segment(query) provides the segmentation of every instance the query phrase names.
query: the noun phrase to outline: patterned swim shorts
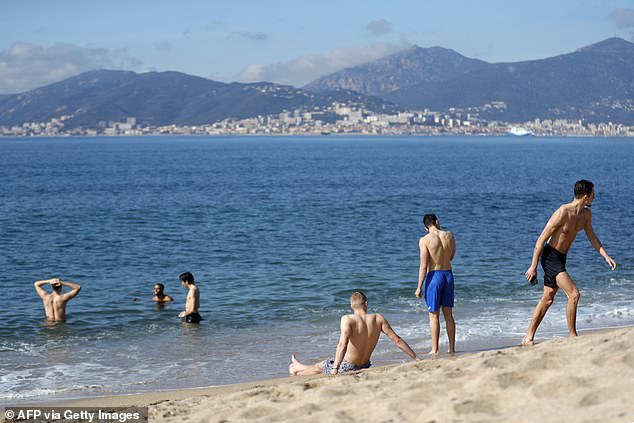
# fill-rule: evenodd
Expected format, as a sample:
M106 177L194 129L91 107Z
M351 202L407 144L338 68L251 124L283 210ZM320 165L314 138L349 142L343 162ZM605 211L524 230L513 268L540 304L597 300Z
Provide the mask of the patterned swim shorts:
M353 364L343 360L339 367L338 373L344 373L356 371L368 368L371 366L371 361L363 365L359 365ZM334 362L333 358L328 359L322 362L322 374L330 374L332 370Z

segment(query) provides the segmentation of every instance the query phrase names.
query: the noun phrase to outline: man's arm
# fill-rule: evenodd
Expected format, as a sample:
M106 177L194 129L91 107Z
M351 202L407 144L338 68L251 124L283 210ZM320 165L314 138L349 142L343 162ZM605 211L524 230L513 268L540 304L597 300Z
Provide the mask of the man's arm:
M450 231L451 239L451 256L450 260L451 262L454 258L456 253L456 244L454 235Z
M395 345L409 356L416 361L420 360L416 354L406 342L399 336L396 333L391 327L387 320L381 315L379 315L381 322L381 331L388 336Z
M562 224L564 220L564 216L561 210L557 210L551 217L538 238L535 245L531 264L525 274L527 280L532 283L535 279L537 275L537 266L541 255L543 251L544 245L547 241Z
M194 294L191 289L190 289L187 295L186 300L186 308L184 312L179 313L179 317L184 317L190 314L194 313L195 309L194 310L195 304L195 299Z
M43 285L48 284L59 282L60 282L59 278L54 278L50 279L37 281L34 284L35 289L38 294L43 300L48 294L42 287Z
M420 259L420 263L417 288L415 292L415 296L419 298L421 297L422 288L427 272L428 265L430 257L429 252L425 243L424 238L419 239Z
M591 244L597 251L605 260L613 271L616 269L616 264L614 260L608 255L602 244L596 235L593 229L591 221L592 218L590 210L587 211L588 215L584 228L585 233Z
M63 295L63 299L67 301L73 298L80 292L81 288L82 287L78 284L74 284L76 283L61 281L62 280L58 281L63 285L68 287L72 290L66 294Z
M352 331L351 323L347 316L344 316L341 318L340 329L341 332L339 341L336 349L336 353L331 374L338 374L338 369L345 356L347 349L348 344Z

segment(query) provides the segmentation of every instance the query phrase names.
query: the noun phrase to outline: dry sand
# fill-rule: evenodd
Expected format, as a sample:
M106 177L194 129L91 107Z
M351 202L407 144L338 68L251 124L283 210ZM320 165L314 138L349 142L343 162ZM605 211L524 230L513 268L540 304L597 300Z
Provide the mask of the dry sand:
M552 339L530 347L516 347L371 369L350 375L300 377L215 388L136 395L75 401L72 405L85 406L149 405L150 422L354 422L627 422L634 423L634 327L628 327L586 334L576 339L564 338Z

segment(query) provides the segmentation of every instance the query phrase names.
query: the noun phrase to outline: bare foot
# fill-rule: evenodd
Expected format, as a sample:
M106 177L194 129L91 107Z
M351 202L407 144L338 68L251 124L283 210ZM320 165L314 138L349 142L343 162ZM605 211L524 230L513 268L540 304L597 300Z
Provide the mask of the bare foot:
M529 339L526 337L524 337L521 342L520 345L521 346L532 346L534 345L534 341L533 339Z
M453 355L455 355L455 350L451 349L448 351L448 354Z
M292 376L296 376L298 372L298 371L295 367L296 363L298 362L294 354L291 354L291 361L289 365L289 374Z
M428 355L433 356L438 356L438 351L433 351L432 349L429 353L428 351Z

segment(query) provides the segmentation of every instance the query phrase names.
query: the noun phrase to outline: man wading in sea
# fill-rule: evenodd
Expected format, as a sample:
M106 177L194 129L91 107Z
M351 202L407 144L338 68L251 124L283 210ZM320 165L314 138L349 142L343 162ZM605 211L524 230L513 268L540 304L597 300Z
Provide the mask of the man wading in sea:
M173 298L168 295L164 293L164 285L161 283L156 283L154 286L154 294L155 294L151 301L153 301L158 303L171 302L173 301Z
M438 354L438 350L440 330L439 312L441 308L445 319L447 334L449 342L449 353L455 353L455 322L453 317L454 295L454 281L451 264L456 252L455 238L451 232L441 230L437 217L433 214L426 214L423 219L424 227L430 233L419 239L420 262L418 285L414 295L419 298L423 292L429 313L430 330L432 341L432 346L430 354Z
M526 279L532 284L537 284L537 264L541 255L541 264L544 271L544 289L543 294L535 309L526 334L520 345L533 345L536 331L538 327L552 303L559 288L563 289L568 298L566 309L566 315L570 336L577 336L576 325L576 317L577 307L580 296L577 286L566 271L566 255L575 239L578 232L583 229L592 245L606 261L612 270L616 269L616 263L607 253L594 232L591 221L592 217L590 208L595 197L594 186L592 182L585 180L575 182L573 201L559 207L550 218L538 239L535 246L531 265L525 273Z
M289 373L294 376L300 375L335 374L355 371L371 367L370 358L379 339L381 333L385 333L394 344L414 360L419 360L408 344L397 335L383 316L379 314L367 314L367 297L361 292L354 292L350 298L350 305L353 311L353 315L346 315L341 318L340 326L341 332L334 359L325 360L311 365L306 365L299 362L293 353L291 357L291 362L289 366Z
M185 272L178 277L184 287L188 288L188 293L186 299L186 307L185 311L181 312L178 317L182 318L187 323L198 323L203 319L198 312L200 300L200 295L199 290L194 281L193 275L189 272Z
M34 286L44 305L46 315L46 319L55 322L64 322L66 318L65 308L68 301L73 298L79 293L81 289L80 285L70 282L63 281L58 278L52 278L54 279L43 280L35 282ZM54 292L49 293L41 287L46 284L50 284ZM61 294L63 285L71 288L71 291L65 294Z

